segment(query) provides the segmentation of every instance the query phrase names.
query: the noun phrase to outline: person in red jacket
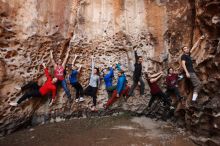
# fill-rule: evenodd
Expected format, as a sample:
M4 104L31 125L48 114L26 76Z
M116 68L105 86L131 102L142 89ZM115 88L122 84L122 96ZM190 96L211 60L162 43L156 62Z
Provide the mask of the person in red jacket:
M56 94L56 87L55 85L57 81L57 78L52 78L49 73L47 68L46 67L44 63L42 65L44 69L45 74L47 78L47 80L44 84L44 85L40 87L36 87L34 88L30 87L29 92L27 92L16 102L14 102L8 103L12 106L16 106L18 105L25 100L30 98L33 97L40 97L44 96L49 93L52 92L52 99L49 105L52 105L55 100Z
M171 94L175 94L177 98L177 101L179 101L184 97L181 97L179 92L177 83L178 79L178 74L174 73L174 71L172 67L171 66L168 70L168 75L166 77L166 81L167 89L166 93L169 98Z

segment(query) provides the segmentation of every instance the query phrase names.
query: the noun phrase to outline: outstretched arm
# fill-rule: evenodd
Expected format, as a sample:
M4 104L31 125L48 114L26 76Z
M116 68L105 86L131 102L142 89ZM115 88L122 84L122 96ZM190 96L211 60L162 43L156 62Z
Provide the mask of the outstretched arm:
M80 72L82 67L82 66L81 64L77 71Z
M76 59L77 59L78 55L75 55L75 57L72 62L72 67L74 67Z
M92 75L94 75L94 66L95 68L94 56L92 56Z
M56 64L53 57L53 51L51 49L50 54L50 58L54 67L56 67Z
M48 79L52 79L49 73L47 68L46 67L45 63L42 64L42 65L44 69L45 74L47 78Z
M137 51L135 48L134 52L135 56L135 63L139 62L138 61L138 58Z
M68 48L65 58L62 64L62 65L64 68L66 64L69 56L70 49Z
M199 46L201 42L205 37L203 34L196 42L191 49L190 52L191 53Z

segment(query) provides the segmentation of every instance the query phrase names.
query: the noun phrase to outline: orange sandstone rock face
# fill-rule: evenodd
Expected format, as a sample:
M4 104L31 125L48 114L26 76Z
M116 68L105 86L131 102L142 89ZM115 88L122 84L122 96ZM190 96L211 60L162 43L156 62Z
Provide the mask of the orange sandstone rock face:
M219 2L214 0L201 1L201 0L190 1L144 0L78 0L66 1L68 0L9 0L11 1L0 0L0 71L0 80L1 84L0 89L1 115L0 113L1 134L6 134L15 130L28 121L34 115L48 115L45 117L55 117L62 113L69 112L69 115L87 110L91 105L91 98L88 97L83 104L78 104L74 103L69 105L62 89L59 89L56 104L51 107L48 106L49 98L31 100L15 108L8 105L9 101L16 101L21 95L18 87L36 77L41 85L45 78L39 64L46 62L52 74L53 70L49 57L49 51L53 50L55 60L64 59L66 51L70 46L71 51L68 63L71 63L75 54L80 56L76 63L76 67L82 64L83 68L80 74L80 81L85 88L88 85L91 61L90 56L93 55L96 57L96 66L100 68L107 67L108 62L114 63L119 61L126 72L129 84L132 85L132 67L134 62L134 58L132 48L138 48L138 54L144 56L144 72L153 70L157 71L163 69L166 73L166 67L171 66L177 68L180 66L181 46L191 46L199 36L204 33L208 36L201 45L192 55L196 60L195 64L199 77L203 81L204 86L200 95L201 102L210 106L214 113L219 113L219 104L214 108L211 103L219 98L219 41ZM145 108L150 96L143 97L139 97L139 92L135 92L136 97L130 97L126 103L122 98L115 106L121 105L123 109L139 112ZM103 81L98 92L98 108L101 108L107 100L107 96L105 88ZM190 129L194 129L190 120L194 116L184 109L184 103L179 105L180 109L184 111L183 120ZM190 94L185 91L189 85L181 80L180 86L182 94L190 101L192 89L187 90ZM204 123L210 127L212 127L205 130L213 134L212 130L220 126L216 117L210 116L214 121ZM75 97L75 90L67 83L73 97ZM200 124L196 123L197 130L201 130ZM149 93L147 86L145 93ZM204 109L200 110L204 114ZM45 118L45 121L51 118Z

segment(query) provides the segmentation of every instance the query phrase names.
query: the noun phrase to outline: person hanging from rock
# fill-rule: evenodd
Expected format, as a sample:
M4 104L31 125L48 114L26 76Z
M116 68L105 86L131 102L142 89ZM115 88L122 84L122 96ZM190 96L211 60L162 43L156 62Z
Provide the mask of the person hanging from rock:
M85 89L84 94L88 96L91 96L93 99L92 111L97 111L96 105L97 103L97 95L98 87L100 84L100 80L99 69L97 68L95 68L95 63L94 59L95 59L92 55L92 68L91 68L92 70L89 83L89 86Z
M151 98L148 104L148 108L150 108L152 104L155 100L157 98L161 98L161 99L163 102L165 106L169 106L171 110L172 109L174 108L171 106L171 102L169 98L169 96L168 98L164 92L163 94L163 92L158 85L157 82L162 76L163 74L162 70L161 72L150 75L149 76L147 72L146 74L146 78L150 88Z
M138 84L139 81L140 83L140 95L144 95L144 93L145 86L142 76L142 64L143 60L142 56L138 56L137 53L137 48L134 49L135 61L134 68L133 79L133 83L129 92L129 96L132 96L134 91L134 90Z
M174 71L172 67L168 68L168 75L166 77L166 83L167 87L166 94L169 98L170 97L172 93L173 94L176 96L178 102L182 100L181 99L184 97L180 96L180 95L177 83L179 78L178 74L175 72Z
M58 79L57 86L62 86L62 87L64 90L66 94L69 101L72 101L71 94L70 95L70 90L68 89L66 80L64 74L65 68L69 55L70 49L68 49L66 53L66 54L65 58L63 62L62 61L60 58L56 64L53 57L53 53L51 49L50 54L50 56L52 63L54 67L54 76Z
M202 87L201 81L198 78L193 67L193 64L191 56L190 56L193 51L199 46L201 42L205 37L204 35L200 37L196 42L191 49L191 50L186 46L183 47L182 50L184 54L181 56L181 60L182 66L186 74L186 77L189 78L192 83L194 88L193 91L192 101L195 102L198 96L198 94Z
M114 70L112 66L111 66L109 62L108 68L104 69L103 70L104 75L103 77L105 84L106 90L108 94L108 98L110 98L112 96L112 92L116 89L117 86L116 85L114 86L112 82L113 82L114 74Z
M118 77L117 86L116 90L114 90L112 95L110 99L108 100L106 104L104 104L104 108L106 109L111 105L119 98L122 96L126 96L128 99L128 95L130 88L130 87L125 84L127 84L126 77L123 70L120 69L120 66L118 66L119 70L118 73Z
M78 56L79 55L75 55L75 57L72 62L72 71L69 77L70 85L71 83L72 87L74 87L76 91L76 100L75 98L76 103L84 101L83 95L84 97L83 89L82 85L78 82L77 76L80 71L82 66L80 65L81 66L77 69L75 65L75 62Z
M44 69L45 74L47 78L47 80L41 87L37 85L37 83L32 84L28 84L28 85L23 87L27 90L29 90L16 102L11 102L10 105L12 106L16 106L22 103L24 100L29 99L32 97L41 97L47 95L48 93L52 93L52 99L49 104L50 106L54 103L56 95L56 87L55 85L58 79L56 77L52 78L49 73L47 67L46 69L46 65L43 63L42 65Z
M103 70L104 74L104 78L103 76L105 84L107 93L108 93L108 100L112 95L113 91L117 88L117 85L113 85L112 81L113 83L114 71L113 66L110 65L110 63L109 61L108 65L109 63L108 67L109 66L108 68ZM116 68L119 72L121 69L119 63L116 63Z

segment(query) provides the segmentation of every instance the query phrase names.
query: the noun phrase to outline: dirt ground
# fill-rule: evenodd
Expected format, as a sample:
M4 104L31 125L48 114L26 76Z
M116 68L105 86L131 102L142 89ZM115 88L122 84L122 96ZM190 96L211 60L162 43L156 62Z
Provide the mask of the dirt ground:
M183 130L174 127L170 124L165 122L157 121L148 118L142 117L116 116L118 117L108 117L85 119L73 119L68 121L57 123L53 123L30 128L20 131L14 133L5 137L0 138L0 146L196 146L188 137Z

